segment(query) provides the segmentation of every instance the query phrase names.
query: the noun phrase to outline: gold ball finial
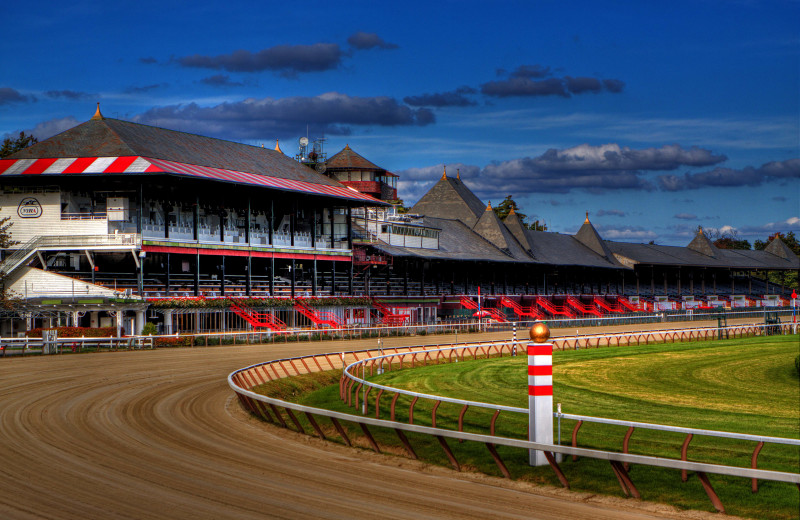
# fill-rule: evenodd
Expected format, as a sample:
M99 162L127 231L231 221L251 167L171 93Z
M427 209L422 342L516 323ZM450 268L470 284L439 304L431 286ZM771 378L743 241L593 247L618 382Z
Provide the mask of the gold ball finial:
M489 201L486 208L486 211L491 211L492 209L491 202Z
M529 335L531 340L536 343L544 343L549 339L550 335L550 331L548 326L543 322L537 322L530 328Z
M583 223L588 224L590 223L589 218L589 213L590 212L586 211L586 215L585 222Z
M443 168L443 172L442 179L446 179L447 175L446 174L446 165L444 165Z

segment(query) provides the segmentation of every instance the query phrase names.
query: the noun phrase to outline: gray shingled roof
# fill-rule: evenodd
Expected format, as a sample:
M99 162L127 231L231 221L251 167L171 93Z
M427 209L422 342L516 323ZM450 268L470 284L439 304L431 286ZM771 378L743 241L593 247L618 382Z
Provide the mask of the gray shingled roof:
M783 258L768 251L737 250L721 249L714 247L714 257L686 247L657 245L649 244L636 244L606 241L609 248L614 254L618 254L636 263L652 265L674 265L702 267L745 269L795 269L800 268L800 259L796 255L792 258Z
M510 212L503 221L504 224L509 230L525 250L530 254L532 248L531 247L527 239L527 235L525 233L525 228L518 216L515 212Z
M522 261L531 260L525 249L519 242L491 208L487 206L483 214L473 228L473 231L477 233L508 255L517 260Z
M532 248L532 253L539 262L555 265L564 265L606 268L623 268L615 261L609 261L596 253L573 236L552 232L536 231L525 229L528 242Z
M423 222L427 226L441 229L439 250L408 248L387 245L382 243L372 244L372 246L390 255L431 259L477 261L509 262L536 263L533 259L525 255L526 261L513 258L473 231L458 220L450 219L443 219L425 216Z
M588 218L588 212L587 217L584 223L576 234L574 238L597 254L613 264L618 264L618 262L611 251L607 247L605 242L591 223Z
M26 148L12 155L8 159L137 156L238 171L329 186L343 186L338 182L311 169L274 150L119 120L105 118L90 120L55 136Z
M460 220L470 227L474 226L483 213L485 206L460 179L444 176L410 209L411 213L440 218Z

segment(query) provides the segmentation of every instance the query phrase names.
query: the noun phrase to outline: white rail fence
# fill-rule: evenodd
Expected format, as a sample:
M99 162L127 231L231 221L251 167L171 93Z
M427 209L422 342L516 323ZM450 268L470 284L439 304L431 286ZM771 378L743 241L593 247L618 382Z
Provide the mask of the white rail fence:
M407 437L406 432L423 433L436 438L455 469L461 468L446 439L483 443L504 477L511 475L494 446L505 446L542 451L562 485L569 488L569 483L558 465L556 454L585 457L609 461L624 493L636 497L640 495L628 473L630 463L681 470L684 478L688 470L695 473L715 508L724 513L724 507L708 479L707 474L726 475L752 479L755 491L758 479L794 483L800 488L800 473L755 469L755 461L764 442L800 445L800 441L796 440L639 423L556 413L556 417L586 422L601 422L629 427L623 452L617 452L580 448L575 445L576 427L572 446L544 444L494 435L494 425L500 411L527 413L524 409L416 393L372 383L366 380L366 370L371 373L424 364L483 357L514 355L517 343L506 341L434 346L385 348L280 359L243 368L228 375L228 383L246 409L266 421L288 428L284 414L299 432L306 432L294 412L304 414L317 436L327 438L316 418L326 416L347 446L352 444L340 420L358 424L374 451L382 451L368 427L382 427L394 431L410 457L418 457ZM340 397L363 415L354 415L301 405L252 392L256 386L274 380L325 370L342 370ZM751 468L685 461L685 451L693 435L704 435L758 442ZM627 453L627 443L635 428L666 429L687 434L680 460ZM413 424L413 407L420 398L462 405L458 430L436 428L436 411L438 404L433 405L431 427ZM626 344L703 339L703 329L690 329L692 334L682 331L648 331L643 337L628 333L615 335L613 340L595 340L595 346L624 344L622 338L630 338ZM464 414L470 406L495 409L488 435L462 432ZM408 423L394 421L394 406L400 393L412 396ZM380 419L380 399L384 392L393 392L390 420ZM764 331L763 325L725 327L733 337ZM375 399L375 418L369 417L369 390L378 389ZM354 375L360 369L363 377ZM712 328L714 336L719 328Z

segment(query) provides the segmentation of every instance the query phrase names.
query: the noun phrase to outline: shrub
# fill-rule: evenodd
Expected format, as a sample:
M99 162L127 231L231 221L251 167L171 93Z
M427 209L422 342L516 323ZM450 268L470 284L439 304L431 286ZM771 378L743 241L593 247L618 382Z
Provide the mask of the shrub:
M42 330L57 330L58 336L60 338L74 338L85 337L90 338L116 336L116 327L100 327L96 328L88 327L56 327L55 329L41 328L35 328L26 332L26 337L42 337Z
M153 343L153 347L186 347L191 346L192 341L192 337L182 337L162 337L154 338Z
M151 322L146 322L142 329L141 335L150 335L150 336L158 334L157 325Z

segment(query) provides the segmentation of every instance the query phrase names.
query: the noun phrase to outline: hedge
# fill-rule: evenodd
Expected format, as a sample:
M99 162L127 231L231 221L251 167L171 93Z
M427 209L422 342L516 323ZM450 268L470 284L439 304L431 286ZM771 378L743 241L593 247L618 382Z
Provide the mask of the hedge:
M97 328L85 327L67 327L45 328L38 327L25 332L27 337L42 337L42 330L57 330L58 338L73 338L86 337L90 338L116 336L117 331L115 327L101 327Z

